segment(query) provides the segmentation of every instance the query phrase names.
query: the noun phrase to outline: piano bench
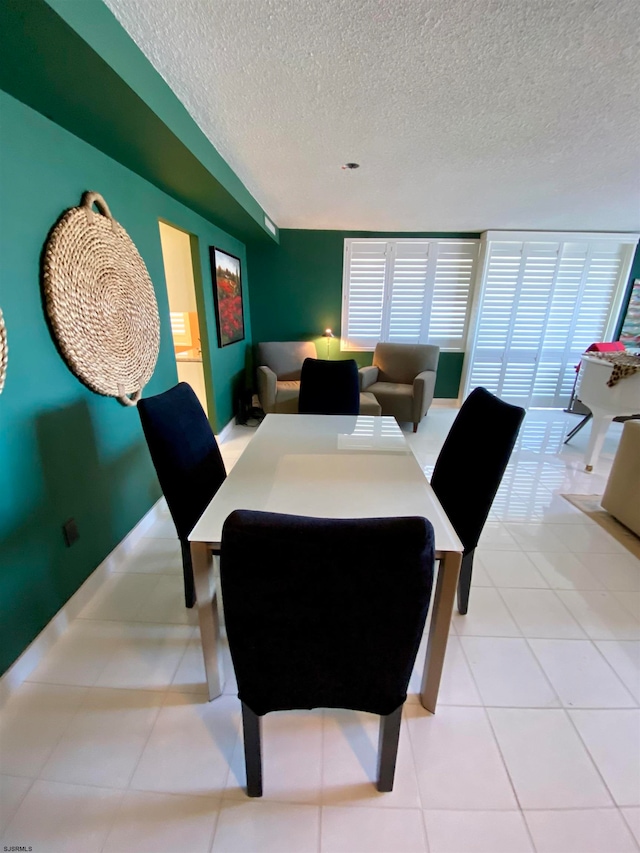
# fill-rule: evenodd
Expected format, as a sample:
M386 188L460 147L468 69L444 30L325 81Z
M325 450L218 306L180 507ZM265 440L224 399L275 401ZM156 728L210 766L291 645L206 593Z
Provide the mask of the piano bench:
M640 420L628 420L625 424L601 503L603 508L638 536L640 536Z

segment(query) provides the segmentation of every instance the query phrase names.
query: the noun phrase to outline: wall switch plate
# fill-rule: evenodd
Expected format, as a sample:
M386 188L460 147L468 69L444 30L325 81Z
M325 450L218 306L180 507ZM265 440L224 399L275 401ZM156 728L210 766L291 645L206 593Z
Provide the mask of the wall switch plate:
M79 533L76 521L72 517L63 524L63 534L66 546L71 547L79 538Z

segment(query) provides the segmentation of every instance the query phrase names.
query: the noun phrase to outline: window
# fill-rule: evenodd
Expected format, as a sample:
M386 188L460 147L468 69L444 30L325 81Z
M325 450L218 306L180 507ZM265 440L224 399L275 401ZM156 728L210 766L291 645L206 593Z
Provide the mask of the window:
M342 332L342 348L349 350L373 350L377 342L428 343L438 345L442 349L463 350L467 332L469 299L479 247L479 240L398 240L394 241L346 239L343 281Z
M638 235L624 234L487 232L482 238L484 259L476 309L472 344L465 392L480 385L508 401L525 406L560 407L568 404L580 356L591 343L604 340L612 335Z

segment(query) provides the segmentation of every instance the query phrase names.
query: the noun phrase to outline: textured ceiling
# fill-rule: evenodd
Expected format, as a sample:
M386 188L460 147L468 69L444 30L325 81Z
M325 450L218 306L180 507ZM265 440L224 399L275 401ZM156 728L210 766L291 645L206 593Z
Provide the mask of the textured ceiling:
M640 229L640 60L637 0L104 0L259 203L280 227L325 229L474 231L495 228L634 230ZM348 160L362 164L358 171L344 171L339 167Z

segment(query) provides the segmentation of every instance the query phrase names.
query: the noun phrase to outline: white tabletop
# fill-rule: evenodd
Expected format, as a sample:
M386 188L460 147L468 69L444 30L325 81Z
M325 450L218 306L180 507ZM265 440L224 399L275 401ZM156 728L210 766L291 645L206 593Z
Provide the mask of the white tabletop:
M219 547L223 523L234 509L246 509L320 517L338 518L424 516L433 523L437 556L449 551L462 552L462 546L395 420L389 417L268 414L258 428L255 435L189 536L191 542L207 542L215 549Z

